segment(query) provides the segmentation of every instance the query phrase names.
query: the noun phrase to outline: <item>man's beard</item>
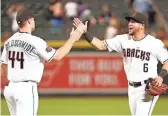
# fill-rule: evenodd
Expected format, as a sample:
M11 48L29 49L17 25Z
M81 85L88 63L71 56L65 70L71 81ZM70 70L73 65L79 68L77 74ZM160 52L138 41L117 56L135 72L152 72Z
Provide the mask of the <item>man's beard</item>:
M134 32L130 32L132 33L129 33L129 35L134 35Z
M135 35L132 33L130 34L128 35Z
M35 26L33 29L32 27L32 32L35 31Z

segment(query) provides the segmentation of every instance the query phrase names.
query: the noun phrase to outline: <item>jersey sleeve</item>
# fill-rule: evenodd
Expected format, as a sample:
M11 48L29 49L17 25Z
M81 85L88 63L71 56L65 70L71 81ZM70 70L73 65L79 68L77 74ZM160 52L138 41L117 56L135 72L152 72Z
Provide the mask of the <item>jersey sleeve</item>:
M47 45L47 44L43 39L39 38L37 38L36 41L37 46L36 44L35 47L38 53L45 61L49 62L53 59L56 54L56 50L53 48Z
M3 51L1 55L1 58L0 63L4 64L8 64L8 56L5 44L4 47Z
M120 39L122 36L120 35L118 35L113 38L105 40L106 44L106 46L109 52L115 51L120 52L122 52L122 47Z
M158 60L162 63L166 62L167 60L168 62L168 53L167 49L164 44L160 39L157 43L158 43L158 44L156 48L157 53L156 53Z

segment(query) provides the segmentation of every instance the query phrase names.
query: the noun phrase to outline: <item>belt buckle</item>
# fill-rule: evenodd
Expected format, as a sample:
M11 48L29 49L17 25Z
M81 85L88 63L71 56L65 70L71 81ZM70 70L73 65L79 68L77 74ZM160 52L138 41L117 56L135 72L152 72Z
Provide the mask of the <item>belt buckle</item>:
M136 87L135 86L134 82L130 81L129 82L132 87Z
M139 86L135 85L137 84L133 82L133 87L135 88Z
M133 87L135 88L139 87L138 86L136 82L132 82Z
M134 88L135 87L136 87L134 83L132 84Z

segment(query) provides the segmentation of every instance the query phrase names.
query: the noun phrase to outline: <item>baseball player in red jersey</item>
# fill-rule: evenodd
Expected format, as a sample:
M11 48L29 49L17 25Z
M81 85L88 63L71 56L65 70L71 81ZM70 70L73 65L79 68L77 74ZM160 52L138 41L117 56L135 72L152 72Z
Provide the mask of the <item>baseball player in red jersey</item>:
M19 26L19 31L17 32L12 36L5 42L3 52L1 56L1 63L3 71L4 72L5 71L8 81L9 79L9 83L4 89L4 95L11 115L14 116L36 116L38 107L38 99L39 101L38 95L37 86L40 81L42 77L45 62L49 62L52 60L59 61L65 56L69 53L73 45L80 37L83 33L81 33L79 28L75 30L74 29L71 31L69 39L67 40L63 46L56 50L53 48L47 45L47 44L44 40L39 37L34 36L30 33L35 30L35 24L34 17L31 11L27 9L25 9L20 11L17 15L17 22Z
M146 33L147 23L147 18L144 14L137 13L137 14L132 16L126 17L125 18L128 22L128 28L129 32L128 34L118 35L113 38L105 40L102 40L102 41L97 38L93 36L88 32L87 31L87 25L82 23L79 19L75 18L74 21L74 26L78 28L79 26L83 25L83 28L79 28L81 29L81 31L85 32L85 37L88 42L99 50L108 50L109 52L116 51L120 53L123 58L124 67L128 82L128 90L129 104L132 116L150 116L159 96L151 96L145 97L147 96L145 90L146 85L147 81L149 78L153 78L155 81L155 86L159 86L163 83L163 79L168 73L168 53L162 41ZM163 65L162 69L158 76L157 71L157 66L159 60Z

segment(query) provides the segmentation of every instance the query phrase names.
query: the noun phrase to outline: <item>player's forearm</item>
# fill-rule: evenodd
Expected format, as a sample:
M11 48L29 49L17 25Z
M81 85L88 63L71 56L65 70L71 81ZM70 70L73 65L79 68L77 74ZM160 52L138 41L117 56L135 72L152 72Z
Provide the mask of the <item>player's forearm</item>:
M107 50L107 47L106 47L104 42L97 38L93 36L88 32L84 34L86 40L93 46L97 49L100 50Z
M101 50L107 50L107 48L104 42L104 41L99 40L98 38L94 37L91 43L90 44L94 46L96 49Z
M59 61L69 53L72 47L75 42L75 40L70 38L71 39L68 39L64 45L58 49L54 59L58 61Z
M168 62L165 62L163 65L161 70L159 74L160 77L165 78L168 74Z

